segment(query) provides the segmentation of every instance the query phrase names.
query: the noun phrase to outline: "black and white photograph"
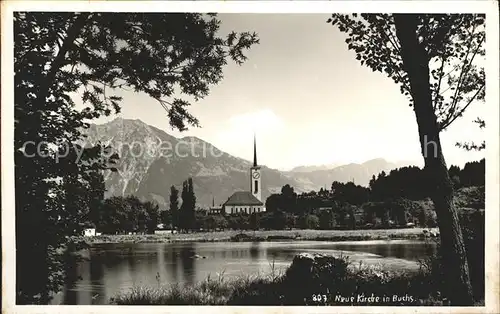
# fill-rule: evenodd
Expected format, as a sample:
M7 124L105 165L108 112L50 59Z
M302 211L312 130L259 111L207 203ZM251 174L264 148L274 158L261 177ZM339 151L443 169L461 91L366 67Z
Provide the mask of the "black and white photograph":
M6 1L2 3L2 84L1 139L3 306L5 313L32 313L56 311L111 312L132 304L134 311L184 311L191 306L219 306L211 311L243 313L248 310L283 310L362 313L375 311L429 313L495 313L499 312L499 45L499 7L496 1L150 1L89 1L45 2Z

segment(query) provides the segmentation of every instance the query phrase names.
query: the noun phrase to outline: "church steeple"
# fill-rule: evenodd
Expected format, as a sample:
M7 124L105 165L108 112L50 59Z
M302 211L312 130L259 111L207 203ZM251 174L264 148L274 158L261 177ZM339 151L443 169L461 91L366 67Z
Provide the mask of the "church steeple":
M261 196L262 196L261 192L262 188L261 183L261 169L257 162L256 140L256 137L254 132L254 158L253 165L250 169L250 188L252 195L256 197L260 202L261 200Z
M253 166L256 167L257 167L257 159L256 144L256 137L254 132L254 159Z

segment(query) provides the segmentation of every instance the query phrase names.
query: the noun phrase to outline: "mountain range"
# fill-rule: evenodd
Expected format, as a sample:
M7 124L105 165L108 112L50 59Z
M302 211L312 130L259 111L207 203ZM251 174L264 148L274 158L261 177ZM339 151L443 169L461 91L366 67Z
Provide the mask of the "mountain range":
M144 200L154 200L163 208L168 208L170 188L173 184L180 190L185 179L192 177L198 206L203 207L211 206L213 201L220 206L235 191L247 190L249 185L249 170L252 165L250 161L227 154L211 144L196 137L177 138L157 128L138 120L117 118L105 124L92 124L86 132L87 144L94 145L98 143L111 146L120 157L117 167L118 172L105 172L106 197L115 196L135 195ZM354 163L338 166L300 166L288 171L281 171L264 166L261 166L263 201L273 193L278 193L283 185L290 184L298 193L330 187L333 181L347 182L352 181L360 185L367 186L372 175L404 166L405 165L392 163L380 158L358 164Z

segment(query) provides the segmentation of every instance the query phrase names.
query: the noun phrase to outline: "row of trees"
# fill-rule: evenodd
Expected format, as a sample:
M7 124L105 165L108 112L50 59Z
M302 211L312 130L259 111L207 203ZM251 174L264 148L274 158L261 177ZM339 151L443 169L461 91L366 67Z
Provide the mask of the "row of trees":
M196 196L194 190L192 177L183 182L181 196L182 202L179 207L179 192L175 186L171 186L170 195L170 204L169 211L164 211L161 220L164 225L170 225L172 229L177 229L180 231L184 231L188 232L190 230L196 229Z
M357 185L352 182L343 183L336 181L332 183L330 190L321 189L317 192L313 191L297 194L290 185L283 186L280 193L270 195L266 201L266 209L270 211L281 210L299 215L310 212L315 209L325 207L346 208L345 204L360 206L369 202L381 202L398 199L421 200L428 198L430 194L424 170L414 166L410 166L392 170L387 174L383 171L371 179L368 187ZM462 170L457 166L451 166L449 170L450 174L456 181L455 189L470 186L485 186L485 160L483 160L466 163Z
M181 202L179 202L179 191L175 186L171 186L170 197L170 209L160 211L158 203L150 201L142 201L135 196L116 196L108 198L104 200L103 193L94 201L89 209L89 214L87 220L91 226L96 227L97 231L106 234L120 234L132 232L143 233L154 233L160 223L174 229L187 232L191 230L196 230L201 228L208 229L215 229L210 226L217 225L220 229L220 223L216 221L211 222L212 217L205 219L206 215L201 212L196 210L196 196L194 190L192 177L182 183ZM99 181L102 185L104 188L104 181Z
M266 208L268 212L282 211L300 217L312 214L319 218L319 227L323 229L342 228L354 228L367 225L384 227L403 226L410 222L425 226L436 227L437 221L431 201L424 201L430 197L424 171L417 167L410 166L392 170L387 174L383 171L371 180L368 188L356 185L352 182L342 183L337 181L333 182L330 190L321 189L317 193L315 191L297 194L291 186L285 185L279 194L272 194L266 201ZM454 179L456 189L469 186L484 186L485 180L485 159L480 161L466 163L463 169L452 165L449 170L450 174Z
M428 180L426 176L426 172L418 167L410 166L392 170L388 175L383 171L377 176L373 176L369 183L370 193L370 200L379 201L390 198L399 197L415 200L419 200L431 196ZM455 189L471 186L481 186L485 184L485 158L479 161L467 162L462 170L457 166L453 165L449 168L448 172ZM366 198L367 194L357 193L358 197Z
M159 207L156 203L149 201L144 202L135 196L128 196L126 197L117 196L106 199L102 202L100 206L95 207L97 209L92 222L98 231L107 234L119 234L132 232L143 233L153 233L156 228L159 221L160 213Z

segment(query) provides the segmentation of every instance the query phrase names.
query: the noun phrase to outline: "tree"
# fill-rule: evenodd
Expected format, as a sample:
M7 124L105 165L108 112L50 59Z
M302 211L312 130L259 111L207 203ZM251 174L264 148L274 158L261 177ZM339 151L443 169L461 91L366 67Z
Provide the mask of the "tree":
M260 217L259 213L253 212L255 213L250 214L250 219L249 224L250 222L250 229L251 227L254 231L259 229L260 225Z
M455 188L459 188L461 184L460 179L460 174L461 172L459 167L454 165L451 165L449 169L449 175Z
M271 194L266 200L266 204L265 204L267 212L272 212L276 211L281 208L281 194Z
M159 205L154 202L148 201L143 204L145 211L147 215L146 229L147 233L154 234L155 231L159 222L160 216Z
M243 52L259 41L255 35L247 32L237 34L233 32L226 37L219 36L220 22L214 14L195 14L68 12L15 12L14 17L15 148L16 230L23 230L16 234L16 300L18 304L47 304L54 292L60 291L65 278L57 271L60 250L70 246L79 249L70 242L81 232L83 211L67 210L76 206L64 206L61 201L70 185L63 184L60 179L65 177L68 170L76 171L72 180L83 181L84 171L102 171L108 165L85 157L89 164L82 165L74 155L66 154L77 148L76 142L84 140L83 134L89 126L88 121L120 110L121 97L115 92L119 89L129 89L147 94L165 108L170 125L182 131L189 126L198 126L198 120L188 112L189 102L178 95L182 94L196 100L207 96L210 87L222 80L222 68L230 58L239 64L247 60ZM61 155L79 166L60 167ZM85 107L82 111L75 108L74 97L80 97ZM88 153L99 158L100 149ZM37 234L37 242L33 241L32 234ZM87 193L78 188L79 193Z
M355 213L356 207L351 205L348 209L349 217L349 227L353 230L357 229L356 228L356 218Z
M216 228L216 220L214 216L212 215L208 215L210 216L205 216L202 223L203 227L203 229L208 231L215 230Z
M187 223L188 228L193 229L193 224L195 220L196 212L196 198L193 185L193 181L190 177L187 182L188 186L187 197L188 195L188 203L186 215Z
M188 182L184 180L181 194L182 202L179 213L179 220L178 224L180 230L188 231L188 223L190 206L189 202L190 200L188 188Z
M175 228L179 226L179 194L178 196L179 192L172 184L170 191L170 211L171 219L172 233Z
M482 65L474 62L484 58L485 51L483 46L485 38L484 16L468 14L445 14L439 15L419 14L379 14L345 15L335 14L327 22L338 26L339 30L346 33L348 48L355 51L358 60L372 69L386 74L399 86L402 93L407 96L416 116L421 149L425 164L424 170L427 181L432 187L429 192L436 208L444 262L449 289L446 293L453 305L473 305L473 300L467 261L463 239L458 217L453 201L453 185L449 176L441 146L439 134L464 113L473 102L484 100L485 75ZM433 151L428 153L428 144L432 145Z
M318 229L319 227L319 219L316 215L308 214L303 216L302 216L299 222L302 229Z
M104 200L104 192L106 191L104 177L102 172L89 172L89 189L88 194L90 197L88 220L94 225L96 229L100 229L101 220L101 216L102 208Z
M297 209L297 195L292 187L288 184L284 185L281 190L281 194L280 203L281 203L280 208L281 208L287 212L291 213L295 213Z
M343 227L346 225L346 219L348 214L346 206L346 204L342 204L344 205L338 207L336 210L336 217L337 225Z
M278 210L274 212L272 212L271 224L271 228L275 229L276 230L284 230L286 227L287 220L285 212L282 211L282 210Z
M297 222L295 221L297 220L295 215L290 213L285 213L285 226L291 230L295 227Z
M467 142L458 142L457 141L456 146L464 149L468 151L481 151L485 149L485 142L484 140L479 144L477 144L477 143L473 141ZM484 129L485 127L485 121L479 117L472 121L474 122L472 123L476 123L480 129Z
M426 227L427 225L427 215L425 209L421 208L423 209L420 209L418 218L419 224L422 227Z
M332 211L327 209L326 210L322 210L319 214L319 225L320 229L327 230L333 229L335 225L335 217Z

